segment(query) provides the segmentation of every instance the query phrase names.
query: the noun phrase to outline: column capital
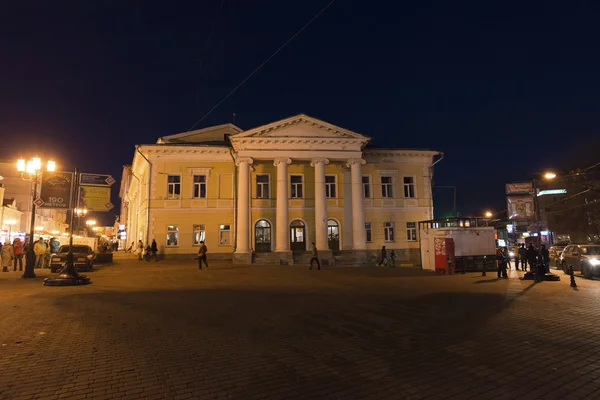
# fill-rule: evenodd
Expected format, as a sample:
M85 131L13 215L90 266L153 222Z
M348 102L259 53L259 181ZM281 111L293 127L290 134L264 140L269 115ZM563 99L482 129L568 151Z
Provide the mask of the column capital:
M275 158L274 161L274 166L278 166L278 164L283 163L290 165L292 161L290 158Z
M346 166L349 167L350 167L354 164L356 164L361 165L361 166L366 164L366 162L365 160L361 158L356 158L358 159L350 159L346 162Z
M242 163L246 163L249 165L253 164L253 159L249 157L240 157L235 160L235 165L238 166Z
M329 163L329 159L325 158L315 158L311 160L310 165L312 167L313 167L318 164L323 163L321 164L328 165Z

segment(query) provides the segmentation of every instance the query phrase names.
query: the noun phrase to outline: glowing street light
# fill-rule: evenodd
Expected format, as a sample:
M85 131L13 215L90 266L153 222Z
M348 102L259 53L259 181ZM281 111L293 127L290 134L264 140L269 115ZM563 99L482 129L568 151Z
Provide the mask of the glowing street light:
M547 172L544 174L544 178L547 180L551 180L555 178L556 178L557 175L553 172Z
M94 220L87 220L86 223L86 225L90 226L94 226L96 225L96 221Z
M25 272L24 270L23 278L35 278L36 276L34 271L35 261L35 254L33 248L34 236L36 228L35 223L36 207L35 200L35 194L37 194L39 175L42 169L42 161L40 157L35 157L30 160L19 159L16 164L17 169L21 174L22 179L27 180L33 183L33 191L31 212L30 231L29 239L30 243L27 250ZM56 163L49 159L46 164L46 171L56 171Z
M491 218L493 215L494 214L490 211L486 211L484 215L485 215L486 218Z

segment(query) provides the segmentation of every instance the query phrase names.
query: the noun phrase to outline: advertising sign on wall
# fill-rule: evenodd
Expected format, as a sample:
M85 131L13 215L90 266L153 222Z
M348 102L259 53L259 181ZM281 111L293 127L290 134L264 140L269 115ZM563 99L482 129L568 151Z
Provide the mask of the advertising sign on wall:
M35 201L35 205L41 208L60 209L66 209L70 208L71 193L73 178L73 173L69 172L44 171L42 175L41 182L40 197Z
M532 193L533 191L533 187L532 182L523 182L521 183L510 183L506 184L506 194L523 194Z
M79 190L79 207L83 208L87 208L88 211L108 211L114 207L110 201L111 191L110 187L88 186L81 186Z

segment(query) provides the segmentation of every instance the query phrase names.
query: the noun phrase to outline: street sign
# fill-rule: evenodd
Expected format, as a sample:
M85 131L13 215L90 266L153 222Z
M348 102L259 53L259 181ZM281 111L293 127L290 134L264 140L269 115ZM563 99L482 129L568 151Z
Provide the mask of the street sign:
M80 180L79 184L82 186L92 185L93 186L104 186L109 187L117 181L110 175L102 174L80 173Z
M510 183L506 184L506 194L523 194L532 193L533 189L532 182L523 182L519 183Z
M79 189L79 207L85 208L89 211L95 211L104 212L108 211L114 207L110 201L111 193L110 187L104 186L81 186Z
M42 175L40 194L40 198L36 200L36 206L44 208L57 209L66 209L70 208L73 173L69 172L48 171L44 171Z

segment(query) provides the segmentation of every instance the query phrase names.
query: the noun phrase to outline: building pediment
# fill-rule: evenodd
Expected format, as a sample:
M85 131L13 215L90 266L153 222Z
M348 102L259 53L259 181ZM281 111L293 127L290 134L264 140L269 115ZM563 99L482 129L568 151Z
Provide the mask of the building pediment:
M369 137L345 129L315 118L302 114L278 121L239 133L230 137L231 143L236 151L252 149L287 149L292 148L300 150L313 150L318 148L325 150L359 150L370 141Z
M158 139L157 144L163 144L223 144L227 142L226 137L242 132L242 129L230 123L224 124L205 128L162 137Z

